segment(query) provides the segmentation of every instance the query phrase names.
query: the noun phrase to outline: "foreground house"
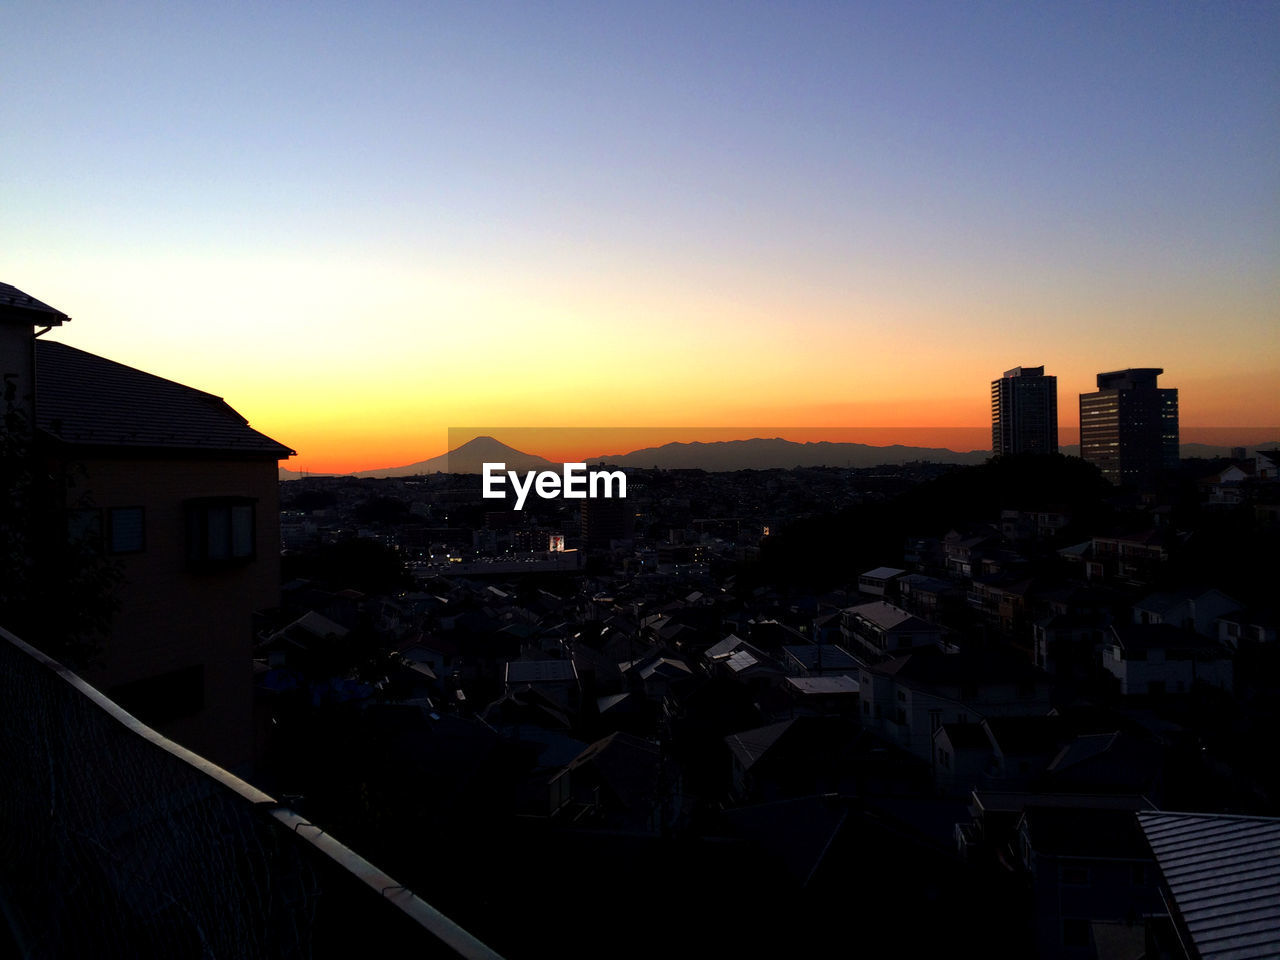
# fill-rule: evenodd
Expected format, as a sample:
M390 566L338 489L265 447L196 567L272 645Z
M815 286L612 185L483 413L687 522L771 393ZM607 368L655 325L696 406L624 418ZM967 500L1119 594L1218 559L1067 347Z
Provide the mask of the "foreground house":
M88 680L143 721L222 766L242 770L252 758L252 647L255 613L279 605L278 462L294 452L255 430L221 398L39 336L35 328L58 326L70 318L9 285L0 285L0 371L20 385L15 393L32 427L31 442L46 475L73 477L76 501L65 503L65 535L85 541L117 564L122 576L115 613L99 658L81 671Z
M1254 816L1144 811L1137 813L1138 824L1155 860L1163 905L1168 916L1147 916L1146 935L1147 956L1182 958L1230 957L1247 958L1274 956L1280 937L1280 819Z

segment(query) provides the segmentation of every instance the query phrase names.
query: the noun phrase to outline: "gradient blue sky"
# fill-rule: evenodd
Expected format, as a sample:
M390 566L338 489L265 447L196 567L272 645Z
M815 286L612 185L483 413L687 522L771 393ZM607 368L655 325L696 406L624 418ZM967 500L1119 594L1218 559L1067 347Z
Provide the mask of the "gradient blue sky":
M1098 370L1163 365L1189 424L1280 425L1280 3L600 3L376 3L10 4L0 8L0 197L4 279L72 314L59 339L223 395L258 427L292 445L318 470L404 463L440 452L434 431L460 423L978 425L987 421L987 382L1011 365L1043 363L1058 376L1064 425Z

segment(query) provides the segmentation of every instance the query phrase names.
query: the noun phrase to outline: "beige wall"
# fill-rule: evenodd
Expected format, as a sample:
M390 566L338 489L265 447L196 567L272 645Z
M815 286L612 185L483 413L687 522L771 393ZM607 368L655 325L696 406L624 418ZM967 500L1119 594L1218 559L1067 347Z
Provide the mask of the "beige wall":
M277 461L247 461L132 459L83 461L87 474L72 488L72 500L84 491L104 514L112 507L144 507L145 549L140 553L118 555L126 580L101 664L85 671L86 679L106 692L118 685L201 664L204 671L204 707L199 713L159 725L161 732L222 766L243 771L252 758L252 613L279 605L280 555ZM255 558L245 564L207 571L192 571L187 562L185 501L193 498L227 496L255 498Z

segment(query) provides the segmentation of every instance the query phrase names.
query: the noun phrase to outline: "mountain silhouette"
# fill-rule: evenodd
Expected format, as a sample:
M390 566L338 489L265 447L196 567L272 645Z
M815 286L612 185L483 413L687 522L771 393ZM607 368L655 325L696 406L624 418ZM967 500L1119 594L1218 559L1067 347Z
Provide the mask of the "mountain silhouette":
M557 463L538 456L521 452L489 436L481 436L468 441L456 448L433 458L402 466L373 469L347 474L358 478L378 478L401 477L439 473L480 474L485 462L505 463L508 470L528 471L559 467ZM281 470L281 479L298 479L304 474Z
M708 442L675 442L622 454L591 458L589 462L643 468L656 467L664 469L698 469L717 471L825 466L836 467L868 467L899 464L918 460L963 464L980 464L992 455L989 450L959 452L944 448L929 448L898 445L876 446L857 443L820 441L803 443L777 438Z
M847 442L795 442L779 438L708 442L675 442L625 453L591 457L585 462L642 468L685 469L724 471L747 469L790 469L798 466L869 467L925 461L966 465L982 463L992 455L988 449L959 452L946 448L931 448L899 445L877 446ZM358 477L381 478L437 473L480 473L484 462L504 462L507 469L524 471L559 467L559 463L517 450L487 435L475 438L440 456L403 466L362 471L351 475ZM1223 457L1229 455L1231 447L1196 443L1181 444L1181 457ZM281 480L297 479L309 474L280 469ZM1061 454L1079 457L1079 445L1061 445ZM1280 448L1280 442L1248 446L1248 450Z

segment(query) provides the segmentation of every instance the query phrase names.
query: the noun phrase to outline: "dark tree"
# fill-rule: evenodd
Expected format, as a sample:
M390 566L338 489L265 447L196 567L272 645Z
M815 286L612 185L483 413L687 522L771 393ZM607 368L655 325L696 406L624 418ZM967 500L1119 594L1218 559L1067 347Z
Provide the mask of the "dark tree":
M4 403L3 428L0 432L0 487L5 491L0 504L0 625L76 670L92 662L100 652L118 602L116 592L123 575L119 565L105 555L100 516L85 493L75 490L80 469L37 452L28 416L15 402L13 383L7 383Z

